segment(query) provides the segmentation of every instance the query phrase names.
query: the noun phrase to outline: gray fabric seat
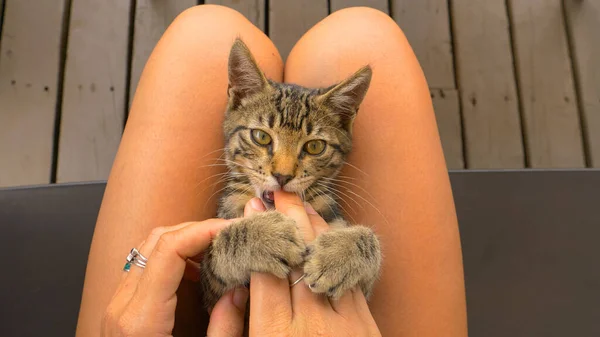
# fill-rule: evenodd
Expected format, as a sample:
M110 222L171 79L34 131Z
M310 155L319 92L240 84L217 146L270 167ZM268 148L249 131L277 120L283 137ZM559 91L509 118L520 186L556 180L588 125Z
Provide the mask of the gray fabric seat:
M600 171L594 170L571 171L451 172L451 178L460 226L465 269L470 336L600 336L600 269L598 265L600 229ZM2 268L0 279L0 336L68 336L74 334L88 253L95 222L104 189L103 182L73 185L58 185L0 190L0 256Z

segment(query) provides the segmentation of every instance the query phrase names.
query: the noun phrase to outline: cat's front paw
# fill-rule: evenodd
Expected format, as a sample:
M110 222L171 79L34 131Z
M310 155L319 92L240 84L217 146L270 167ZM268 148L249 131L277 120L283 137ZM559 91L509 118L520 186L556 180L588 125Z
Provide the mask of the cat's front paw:
M369 296L373 285L378 276L381 263L381 254L379 241L375 234L368 228L360 226L333 230L320 234L309 247L309 252L304 266L305 282L314 293L324 293L328 296L337 299L346 291L359 285L367 297Z
M301 265L306 249L302 236L294 220L276 211L259 213L250 217L241 219L221 231L213 243L212 258L212 266L216 274L230 284L239 284L247 282L250 276L250 272L263 272L272 274L280 278L285 278L293 267Z

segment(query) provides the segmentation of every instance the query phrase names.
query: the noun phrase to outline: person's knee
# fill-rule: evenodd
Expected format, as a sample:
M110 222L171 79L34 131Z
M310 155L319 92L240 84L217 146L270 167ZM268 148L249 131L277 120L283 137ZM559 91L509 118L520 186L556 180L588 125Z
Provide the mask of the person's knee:
M217 5L199 5L188 9L179 14L167 30L161 40L166 40L164 44L175 50L196 56L208 62L226 62L230 49L236 38L241 38L249 47L261 66L265 66L263 70L276 78L281 78L280 72L283 67L283 63L276 48L267 36L240 13L230 8Z
M188 30L199 30L210 29L210 33L217 33L221 31L237 30L241 27L248 28L251 26L256 29L242 14L231 8L218 5L209 5L200 5L188 8L178 15L173 22L172 27Z
M396 22L385 13L373 8L363 7L353 7L344 9L335 12L327 18L330 22L326 23L334 32L338 31L347 36L347 40L353 44L362 43L372 47L377 47L382 45L388 45L398 38L404 38L404 35Z
M389 21L393 23L394 21L385 13L379 10L373 8L367 7L349 7L336 11L329 16L328 19L335 20L344 21L348 21L348 23L361 26L367 28L371 25Z
M306 33L296 45L288 56L285 71L286 81L307 86L327 86L343 80L365 65L370 65L374 73L368 97L386 97L394 94L390 92L390 83L410 83L424 92L427 87L423 74L415 55L404 34L396 22L386 14L374 9L363 7L353 7L334 12Z
M351 59L362 65L374 63L383 56L391 56L404 57L403 53L407 51L412 52L403 33L395 21L386 14L378 10L366 7L352 7L337 11L326 18L304 35L291 52L286 67L296 67L295 63L299 62L318 50L320 57L338 61L342 61Z

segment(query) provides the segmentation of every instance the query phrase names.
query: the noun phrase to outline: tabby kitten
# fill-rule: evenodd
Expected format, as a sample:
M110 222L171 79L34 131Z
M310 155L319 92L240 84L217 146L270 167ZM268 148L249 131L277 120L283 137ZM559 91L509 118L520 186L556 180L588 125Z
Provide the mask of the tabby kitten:
M336 195L329 190L332 180L339 172L351 148L351 137L353 121L369 86L372 73L370 67L364 67L342 82L329 88L312 89L290 84L277 83L266 78L244 43L238 39L232 47L229 58L229 96L224 125L225 144L224 155L229 169L226 186L218 206L218 217L223 218L242 218L245 204L253 197L261 198L268 211L235 222L217 235L202 261L203 283L206 306L211 308L226 291L249 282L251 270L269 273L284 279L292 268L303 265L306 276L304 280L313 292L339 298L345 291L358 285L368 297L379 272L381 261L380 244L375 234L368 227L348 225L342 216ZM273 191L281 189L298 194L316 210L331 226L330 230L319 236L307 247L294 220L274 210Z

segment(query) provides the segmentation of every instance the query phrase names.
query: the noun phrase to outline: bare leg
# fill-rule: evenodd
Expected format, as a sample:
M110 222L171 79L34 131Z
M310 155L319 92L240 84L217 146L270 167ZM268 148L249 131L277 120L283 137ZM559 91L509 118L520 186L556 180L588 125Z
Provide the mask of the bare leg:
M345 78L368 63L373 67L373 81L356 119L354 130L354 148L349 161L365 173L348 166L342 174L349 183L340 183L347 211L357 222L374 226L382 241L384 253L383 273L372 299L371 310L384 336L466 336L466 311L460 239L452 196L427 84L421 69L412 50L400 29L387 15L368 8L353 8L336 12L322 21L305 34L293 49L285 66L285 81L311 87L328 86ZM363 205L363 210L352 199Z
M227 97L227 63L229 51L236 37L240 36L252 51L268 78L281 81L283 65L279 54L269 39L240 14L222 6L198 6L181 14L164 35L153 52L145 68L137 90L127 125L108 183L94 235L89 258L77 331L78 336L98 336L102 314L121 277L124 258L131 247L138 246L154 227L174 225L186 221L207 219L215 216L216 200L208 198L218 189L210 186L219 178L211 176L224 171L220 166L210 166L221 153L218 149L223 147L221 128ZM193 324L199 318L191 304L180 306L186 309L186 317L178 316L178 324ZM179 302L186 302L185 296L180 296ZM190 303L197 302L197 298L191 298Z

